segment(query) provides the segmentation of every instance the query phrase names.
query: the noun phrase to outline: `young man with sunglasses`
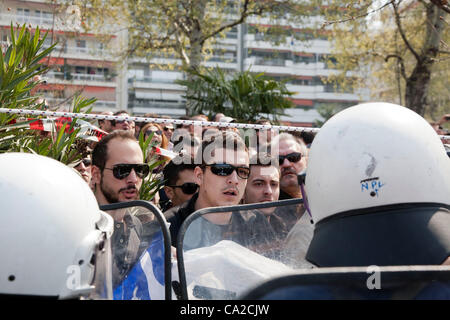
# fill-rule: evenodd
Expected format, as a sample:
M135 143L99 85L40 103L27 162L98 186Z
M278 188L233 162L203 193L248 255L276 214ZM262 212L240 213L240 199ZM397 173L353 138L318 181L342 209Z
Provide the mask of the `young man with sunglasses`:
M281 188L280 193L279 200L297 198L301 198L301 191L298 183L298 179L297 175L306 169L307 164L306 161L306 157L307 149L305 145L289 133L282 133L272 139L271 146L272 151L278 151L278 159L281 173L280 188Z
M90 184L91 176L91 159L89 158L85 158L81 160L74 166L74 168L88 184Z
M242 199L250 172L248 151L243 141L239 135L232 132L223 131L203 142L202 147L197 154L197 158L195 163L202 163L194 168L194 174L195 181L199 186L198 192L188 201L179 206L174 207L165 212L166 219L170 222L170 230L172 239L172 243L175 247L179 229L183 222L190 214L203 208L238 205ZM233 240L245 238L245 228L249 219L239 215L233 215L231 211L226 213L219 213L209 214L204 218L198 219L210 225L219 226L222 231L230 231L236 235Z
M119 130L111 133L102 139L95 147L92 154L92 166L91 170L93 191L99 205L103 205L127 201L138 200L143 178L149 174L149 167L144 161L141 149L133 134L129 131ZM113 217L115 225L112 240L113 266L113 275L114 283L118 284L131 268L140 254L141 235L143 234L143 226L139 219L126 210L107 211Z
M123 130L132 132L133 135L135 135L135 122L131 120L111 120L111 125L112 125L111 129L112 131L119 130ZM125 110L121 110L116 112L112 115L117 116L122 116L120 117L131 116Z
M100 129L109 133L112 131L112 125L111 120L101 119L98 120L98 125ZM102 115L109 115L107 116L113 115L113 112L109 111L105 111L99 114Z
M164 184L164 190L170 202L166 203L160 203L162 211L166 211L172 207L178 206L191 199L194 194L198 191L198 184L195 183L194 173L195 165L193 164L183 164L185 163L175 164L172 160L163 168Z

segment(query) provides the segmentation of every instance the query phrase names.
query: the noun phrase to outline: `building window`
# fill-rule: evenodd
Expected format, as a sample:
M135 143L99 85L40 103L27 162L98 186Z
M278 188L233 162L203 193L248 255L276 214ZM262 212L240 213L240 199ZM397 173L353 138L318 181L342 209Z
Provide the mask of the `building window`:
M21 8L17 8L17 15L20 16L26 17L30 16L30 10L28 9Z
M87 68L83 66L76 66L75 69L75 73L80 74L87 74Z
M78 39L76 41L76 47L81 48L86 48L86 40L82 40Z

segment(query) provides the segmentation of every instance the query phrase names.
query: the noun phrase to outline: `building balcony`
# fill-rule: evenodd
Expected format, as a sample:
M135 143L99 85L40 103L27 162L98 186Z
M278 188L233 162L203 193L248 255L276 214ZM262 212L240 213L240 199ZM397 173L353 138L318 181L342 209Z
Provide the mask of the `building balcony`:
M73 98L59 98L45 97L45 100L50 107L56 107L56 106L60 107L64 107L71 106L73 101ZM115 109L116 107L116 103L117 102L113 101L98 100L92 104L95 107L106 109Z
M12 21L13 25L14 24L18 23L22 25L24 23L28 25L29 23L33 27L39 26L41 28L51 28L54 22L53 18L41 17L19 15L15 14L7 13L0 13L0 24L5 25L10 25Z
M61 44L57 44L53 50L51 55L57 55L63 58L81 59L90 60L98 60L115 61L119 58L114 58L112 54L108 50L91 48L80 47L66 46ZM48 44L44 44L42 49L46 49L51 46Z
M132 88L153 89L172 90L184 90L184 87L173 82L176 80L172 78L165 78L157 77L159 78L151 77L134 77L128 79L129 87Z
M177 117L186 115L186 110L185 101L165 101L153 99L149 99L145 100L140 99L138 100L129 100L128 104L128 108L135 114L155 113L161 115L168 115L173 117Z
M50 83L66 84L71 85L82 85L101 86L116 87L116 78L114 77L110 78L104 75L98 74L67 73L50 71L42 76L42 80L46 81Z
M246 34L244 37L244 47L253 49L270 50L274 52L280 51L299 52L304 52L325 54L329 54L331 51L330 41L319 39L304 40L300 40L292 39L292 37L287 37L287 39L284 43L280 43L276 45L272 42L267 40L264 40L263 36L255 34Z
M31 26L32 29L38 27L41 29L51 29L70 32L77 31L81 31L80 25L66 25L64 20L59 17L39 16L28 15L24 15L9 13L0 13L0 25L9 26L13 23L13 25L19 24L20 25L26 24L27 26Z
M326 69L325 63L321 62L315 62L311 63L299 62L296 63L291 60L279 59L274 58L272 59L268 59L260 57L250 57L244 60L244 68L247 69L250 67L253 72L263 72L268 75L273 74L291 76L324 76L326 77L336 72L336 70Z

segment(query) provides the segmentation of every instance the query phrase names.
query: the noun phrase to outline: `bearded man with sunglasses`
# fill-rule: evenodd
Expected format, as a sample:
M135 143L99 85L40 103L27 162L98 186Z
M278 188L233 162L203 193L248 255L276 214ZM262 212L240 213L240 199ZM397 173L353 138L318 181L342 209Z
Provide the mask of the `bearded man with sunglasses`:
M306 156L307 150L306 145L295 138L295 137L288 133L282 133L272 139L271 146L272 151L278 151L279 166L281 174L280 185L280 191L279 200L298 198L302 198L301 191L298 183L298 179L297 175L306 169L307 164L306 161Z
M129 131L117 130L104 137L95 147L92 154L92 166L91 170L93 191L99 205L103 205L127 201L138 200L143 178L149 174L149 167L144 162L142 151L133 134ZM142 248L140 248L143 226L139 219L126 210L107 211L114 219L115 225L112 240L113 266L113 274L114 284L118 284L131 268L136 260L140 255Z

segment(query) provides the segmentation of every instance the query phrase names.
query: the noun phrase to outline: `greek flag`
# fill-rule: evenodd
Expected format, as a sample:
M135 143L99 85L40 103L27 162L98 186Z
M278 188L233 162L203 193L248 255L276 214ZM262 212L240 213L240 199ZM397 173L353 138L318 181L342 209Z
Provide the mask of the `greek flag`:
M143 252L139 260L122 282L121 284L114 289L113 296L114 300L165 300L164 271L164 242L162 233L161 231L156 234L147 250Z

